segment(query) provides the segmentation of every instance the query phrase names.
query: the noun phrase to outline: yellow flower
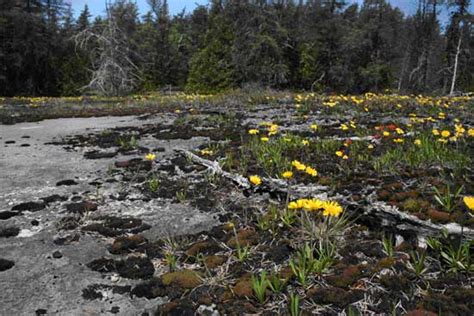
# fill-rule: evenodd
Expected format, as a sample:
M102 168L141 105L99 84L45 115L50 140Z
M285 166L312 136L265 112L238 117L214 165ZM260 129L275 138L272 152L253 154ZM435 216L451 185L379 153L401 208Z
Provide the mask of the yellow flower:
M303 209L306 211L317 211L323 208L324 202L318 199L304 199L302 200L303 204Z
M309 145L309 141L307 140L302 140L302 145L305 146Z
M338 102L323 102L323 105L326 105L332 108L333 107L338 104L336 103Z
M460 124L455 124L455 126L456 136L460 137L461 135L462 137L465 132L466 131L464 127Z
M259 133L259 130L257 129L251 129L247 132L251 135L255 135Z
M201 155L212 155L213 153L213 151L212 150L204 149L200 151Z
M420 139L416 139L414 142L414 144L418 146L421 145L421 140Z
M439 138L438 141L444 144L447 143L447 140L443 138Z
M350 128L345 124L341 124L340 127L341 130L347 130Z
M318 174L317 170L316 170L313 168L309 166L307 166L305 170L305 172L309 175L314 176L312 177L316 177Z
M374 149L374 145L370 144L368 145L368 149Z
M288 209L297 209L298 207L298 206L297 202L293 201L288 204Z
M405 140L401 138L398 138L393 140L395 143L403 143L404 141Z
M276 124L271 124L268 129L270 131L268 132L275 133L278 131L278 125Z
M295 161L292 161L292 166L296 168L296 169L300 171L304 171L306 168L306 166L297 160L293 160Z
M441 135L440 134L439 130L435 129L433 129L432 132L433 135L437 136Z
M256 175L253 175L249 177L249 181L253 184L257 186L261 184L262 182L261 178L260 177Z
M267 137L262 137L259 139L263 142L268 142L269 140L269 138Z
M383 136L387 137L391 134L387 131L384 131L383 134Z
M468 131L468 134L470 137L474 137L474 128L470 128Z
M145 156L145 160L150 161L154 161L156 159L156 155L151 153L150 153Z
M315 131L316 130L318 129L318 125L316 124L312 124L310 127L311 129Z
M345 154L341 151L336 151L335 154L339 157L341 157Z
M286 179L292 178L293 176L293 172L291 171L286 171L282 173L282 177Z
M404 131L400 128L396 128L396 133L400 135L404 134Z
M342 208L337 202L333 201L327 201L323 203L323 214L324 216L328 216L339 217L343 210Z
M450 131L446 130L444 130L441 132L441 136L444 138L446 138L450 137L451 134Z
M470 211L474 211L474 196L465 196L463 199L464 202L467 207Z
M288 205L289 210L290 209L303 209L308 212L313 211L317 211L324 208L323 207L323 206L325 202L318 199L298 199L298 200L290 202Z
M350 158L346 155L345 155L341 158L344 160L346 160Z

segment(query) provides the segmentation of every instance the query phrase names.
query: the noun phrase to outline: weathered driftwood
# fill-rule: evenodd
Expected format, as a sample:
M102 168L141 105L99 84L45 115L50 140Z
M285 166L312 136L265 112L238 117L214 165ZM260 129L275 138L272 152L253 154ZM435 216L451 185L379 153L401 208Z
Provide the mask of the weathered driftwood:
M175 149L175 151L182 154L194 162L206 167L213 172L232 181L244 189L250 189L252 186L250 182L247 178L237 174L230 173L222 169L217 161L213 161L202 158L187 150L181 149ZM262 189L273 193L286 195L288 192L288 183L282 179L266 178L262 178L262 183L261 187ZM325 192L329 189L325 186L315 185L300 185L294 186L292 185L290 189L292 195L296 197L311 196Z
M232 181L238 185L246 189L250 188L251 185L248 179L240 175L227 172L222 169L217 161L213 161L202 158L187 150L178 148L174 150L179 153L184 155L188 159L194 162L206 167L214 173L219 175Z
M345 205L357 206L357 209L362 209L362 213L353 215L374 219L382 227L386 227L395 228L401 231L410 231L415 233L420 236L438 235L442 230L446 230L451 234L460 234L462 229L460 225L455 223L446 224L446 225L432 223L432 221L422 220L415 216L401 211L396 207L380 201L376 201L375 194L370 194L367 199L370 203L362 208L356 203L343 196L339 195L334 196L333 199L337 200ZM326 186L314 185L293 185L289 187L285 180L280 179L266 178L262 178L262 184L260 188L271 193L282 195L287 195L290 187L290 192L293 198L306 197L310 197L327 198L328 189ZM185 156L193 162L206 167L214 173L230 180L239 186L245 189L250 189L252 186L248 179L240 175L227 172L222 169L217 161L208 160L200 157L187 150L181 149L176 149L175 151ZM474 230L467 228L463 228L463 234L468 238L474 238Z
M451 234L460 234L463 230L463 235L469 238L474 238L474 230L465 227L462 229L460 225L456 223L442 224L436 224L428 220L423 220L413 215L401 211L395 206L393 206L381 201L376 201L376 194L374 193L368 196L369 204L363 208L363 212L362 216L371 216L380 221L382 226L387 227L394 227L399 230L412 231L419 235L426 236L439 234L442 230L446 230Z

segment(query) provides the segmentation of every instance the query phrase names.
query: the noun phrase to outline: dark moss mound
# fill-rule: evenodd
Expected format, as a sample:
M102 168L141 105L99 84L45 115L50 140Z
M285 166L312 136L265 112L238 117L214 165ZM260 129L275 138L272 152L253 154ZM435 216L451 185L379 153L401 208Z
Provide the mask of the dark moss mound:
M87 264L89 268L95 271L103 273L114 272L118 273L120 276L131 279L148 279L152 277L155 271L154 267L151 261L147 258L131 257L124 260L116 260L105 258L100 258L93 261Z
M35 212L44 209L46 205L45 204L44 202L25 202L12 207L12 211L26 211Z
M14 266L14 262L10 260L0 258L0 272L3 271L9 270L10 269Z
M2 237L7 238L16 236L19 234L20 230L18 227L6 227L8 228L0 229L0 237Z
M83 227L82 230L96 232L104 236L109 237L114 237L119 236L125 234L136 234L151 228L151 226L143 223L141 219L134 218L130 217L119 218L119 217L108 216L99 218L100 223L96 223L88 225Z

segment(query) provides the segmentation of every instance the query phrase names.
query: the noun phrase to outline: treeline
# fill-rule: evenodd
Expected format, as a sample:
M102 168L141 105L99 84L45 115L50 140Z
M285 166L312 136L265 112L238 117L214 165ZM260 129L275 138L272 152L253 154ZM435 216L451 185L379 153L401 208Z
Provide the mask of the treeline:
M402 93L426 93L445 94L456 91L474 91L474 45L473 18L469 10L471 0L417 0L418 10L413 16L407 16L384 0L365 0L361 6L338 0L213 0L206 6L198 6L192 13L169 14L167 0L149 0L149 11L141 17L135 2L127 0L118 0L108 3L106 16L92 18L86 5L76 19L70 7L64 0L0 0L2 6L0 20L0 95L74 95L92 91L108 94L120 94L173 87L190 91L209 92L246 87L268 87L280 89L302 89L323 92L356 93L390 90ZM444 28L439 21L440 10L450 10L450 16Z

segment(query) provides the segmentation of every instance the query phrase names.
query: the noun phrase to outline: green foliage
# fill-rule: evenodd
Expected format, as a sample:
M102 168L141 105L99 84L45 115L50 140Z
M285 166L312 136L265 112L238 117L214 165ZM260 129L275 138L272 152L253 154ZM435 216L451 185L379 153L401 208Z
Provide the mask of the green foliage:
M279 273L273 272L268 280L268 285L269 287L272 291L273 292L277 294L283 292L284 289L286 284L286 280L281 278L278 274Z
M451 212L453 211L455 207L459 197L463 189L463 186L459 187L453 194L449 185L447 185L445 190L441 191L437 189L439 188L434 187L435 194L434 196L435 200L439 205L443 207L446 212Z
M233 32L228 22L220 15L211 17L211 27L206 35L205 43L205 47L196 53L190 60L190 69L186 88L190 91L195 91L203 93L210 93L225 90L233 87L235 78L235 68L231 61L231 47L234 36Z
M138 67L126 70L133 73L135 82L131 87L138 91L177 87L200 92L215 92L240 87L270 87L358 93L396 89L402 92L424 92L447 93L451 83L454 60L460 42L455 90L470 91L474 85L473 68L473 36L469 29L466 1L452 2L450 19L445 33L438 19L439 14L432 12L431 1L420 1L419 13L405 17L399 9L390 5L388 1L372 1L359 6L342 1L276 1L211 1L209 7L199 5L193 12L170 15L166 1L151 1L149 10L140 17L137 5L133 1L111 0L107 16L99 16L91 23L91 15L86 5L76 20L66 1L25 1L5 0L2 4L0 27L2 31L2 72L0 76L0 95L71 95L82 93L79 89L91 81L92 70L97 70L98 61L89 57L101 50L98 42L83 51L71 39L85 30L101 35L112 18L118 27L115 39L121 38L120 48L114 50L123 61L129 61ZM116 75L110 75L104 84L115 80Z
M394 242L392 236L388 235L390 236L383 235L382 240L382 244L384 252L387 256L387 257L392 258L394 254Z
M426 259L426 253L425 251L419 252L414 252L414 251L410 253L410 262L408 263L408 267L414 272L417 277L419 277L423 274L428 270L425 263Z
M297 316L301 315L300 306L300 299L298 295L299 294L292 293L290 294L290 298L289 311L291 316Z
M158 178L154 177L148 181L148 189L152 192L157 192L159 188L160 183Z
M251 278L252 288L256 298L258 299L259 303L263 304L265 302L266 298L266 290L268 286L268 281L267 276L265 271L262 271L259 277L255 277L253 274Z

